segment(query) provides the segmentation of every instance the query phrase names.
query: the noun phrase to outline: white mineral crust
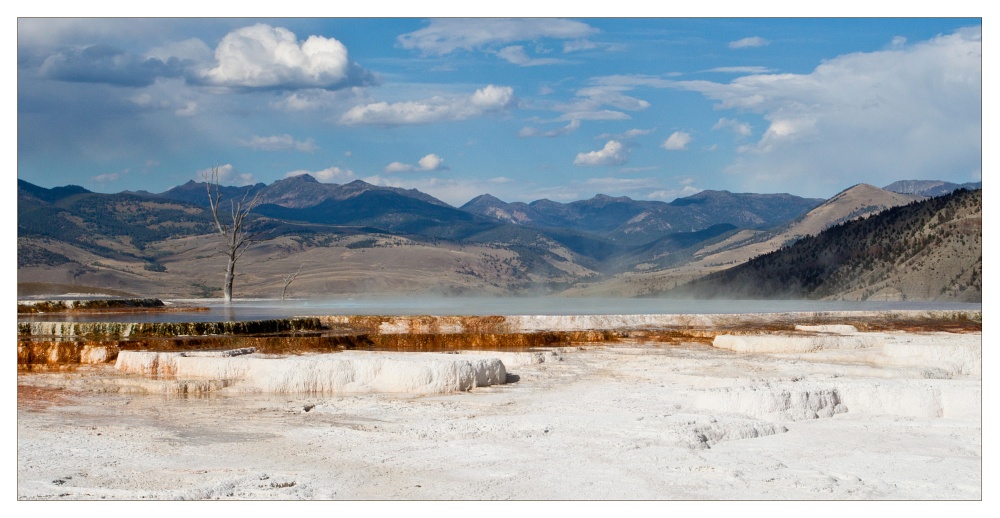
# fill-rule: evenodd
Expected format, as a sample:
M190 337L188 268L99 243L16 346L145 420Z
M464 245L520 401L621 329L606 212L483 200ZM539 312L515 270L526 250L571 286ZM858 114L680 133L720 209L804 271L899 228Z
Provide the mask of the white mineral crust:
M381 353L351 352L283 357L279 358L251 355L225 356L187 355L183 353L163 353L136 351L121 351L115 368L124 373L171 376L181 379L207 379L226 380L229 384L228 392L307 393L325 394L382 392L387 393L429 394L462 391L506 382L506 373L504 363L496 358L460 357L456 355L427 353Z
M807 328L777 336L720 337L719 348L703 344L672 345L642 342L578 345L527 352L391 353L364 352L275 357L256 353L237 356L121 353L117 365L83 365L72 371L19 372L17 423L17 499L377 499L538 499L973 500L983 499L982 334L859 333L845 328ZM581 329L661 323L667 319L628 316L609 320L567 317L556 323ZM552 327L554 319L522 319L519 326Z

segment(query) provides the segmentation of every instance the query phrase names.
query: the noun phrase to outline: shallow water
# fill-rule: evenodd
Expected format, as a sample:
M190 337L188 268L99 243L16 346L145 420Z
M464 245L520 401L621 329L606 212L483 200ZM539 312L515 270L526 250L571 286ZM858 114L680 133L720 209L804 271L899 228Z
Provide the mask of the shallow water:
M550 297L523 298L413 297L353 298L341 299L257 300L238 300L227 306L219 299L164 300L168 305L208 307L207 311L185 311L73 314L41 314L19 317L19 321L81 321L172 322L203 322L241 320L258 320L304 316L347 315L467 315L471 316L494 315L600 315L764 313L820 311L944 310L982 310L981 303L778 300L700 300L641 298L572 298Z

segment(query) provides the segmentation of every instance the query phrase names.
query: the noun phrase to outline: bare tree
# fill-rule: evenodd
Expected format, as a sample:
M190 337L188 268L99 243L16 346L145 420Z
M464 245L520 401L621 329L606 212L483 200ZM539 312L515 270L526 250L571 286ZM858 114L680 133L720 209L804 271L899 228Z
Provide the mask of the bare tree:
M251 188L248 188L238 201L234 199L229 200L230 208L230 218L221 218L219 213L222 200L222 193L219 183L219 169L217 165L204 175L211 209L217 231L223 238L225 242L225 247L222 251L227 258L227 264L223 291L225 304L232 302L232 288L235 275L237 262L250 245L261 240L261 236L266 233L252 229L249 219L250 214L262 201L262 191L258 191L250 198Z
M281 300L284 301L286 297L286 293L287 289L291 283L297 276L301 271L304 265L300 264L299 268L295 272L290 275L283 277L284 284L281 297Z

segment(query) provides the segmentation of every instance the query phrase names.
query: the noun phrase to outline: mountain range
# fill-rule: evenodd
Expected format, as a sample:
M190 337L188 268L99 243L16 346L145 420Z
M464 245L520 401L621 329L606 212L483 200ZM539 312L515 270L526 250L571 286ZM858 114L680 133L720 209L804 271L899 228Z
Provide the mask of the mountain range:
M307 174L264 184L238 187L219 186L224 200L259 194L262 202L255 210L254 224L267 231L270 239L248 251L240 282L246 294L268 296L288 272L302 266L300 294L411 292L520 294L539 293L641 295L664 291L684 280L743 262L843 222L923 198L922 194L904 194L862 184L848 189L829 200L803 198L787 194L763 194L705 191L667 203L601 195L567 204L546 200L506 203L486 193L457 208L418 190L376 186L360 181L340 185L321 183ZM176 296L212 295L219 280L214 252L218 240L208 207L207 183L191 181L159 194L142 191L101 195L73 185L46 189L18 179L18 284L47 282ZM910 181L890 185L897 191L929 192L956 184Z

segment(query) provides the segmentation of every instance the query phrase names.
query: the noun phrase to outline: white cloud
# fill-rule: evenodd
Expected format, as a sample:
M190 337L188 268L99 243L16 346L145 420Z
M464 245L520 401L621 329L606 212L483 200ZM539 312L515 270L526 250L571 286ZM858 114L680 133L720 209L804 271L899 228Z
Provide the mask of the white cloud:
M714 130L725 129L727 128L732 130L737 136L746 137L752 135L752 130L749 123L740 121L736 119L724 118L720 118L716 124L711 128Z
M729 43L728 47L732 49L746 48L766 46L771 42L761 37L754 36L740 39Z
M339 40L314 35L302 42L298 41L295 34L287 29L263 24L258 24L233 31L226 35L215 50L216 67L203 71L203 78L208 83L221 86L253 88L300 87L337 88L361 81L363 73L350 62L347 49Z
M596 86L583 88L577 91L574 99L566 103L556 103L551 106L552 110L564 113L563 119L571 114L593 114L612 113L629 118L625 114L611 110L601 109L606 106L627 111L642 111L651 106L647 101L626 95L621 92L628 91L631 87L609 86ZM583 119L588 117L581 116L574 118Z
M189 60L199 63L206 63L212 60L213 54L211 48L198 38L192 38L177 42L171 42L154 48L146 52L146 56L166 61L171 58L177 58L183 60Z
M196 115L198 112L198 107L197 102L193 101L185 101L184 106L175 110L175 114L180 117L190 117Z
M218 181L220 185L234 185L239 186L256 184L257 181L254 175L250 173L241 173L237 172L232 164L225 164L215 168L218 172ZM206 177L212 173L213 168L208 168L197 171L194 177L196 181L205 181Z
M439 156L435 154L428 154L419 160L418 164L421 170L428 171L438 170L442 168L444 160Z
M572 41L568 41L563 44L563 51L567 53L585 50L591 50L596 48L599 46L595 43L587 40L574 40Z
M802 185L804 195L827 195L835 188L860 182L882 185L903 178L935 178L943 172L970 172L982 167L982 56L981 27L974 27L897 48L873 52L848 54L826 60L808 74L749 75L724 84L706 81L679 81L673 86L696 91L717 102L716 109L746 111L762 115L770 125L757 142L742 148L740 156L727 170L744 178L744 187L759 192L788 189L788 184L807 176L819 180Z
M626 140L649 134L654 130L650 129L646 130L642 129L631 129L621 133L614 134L610 133L605 133L597 136L596 139L601 140L611 139L616 140Z
M432 153L423 157L418 161L417 165L407 164L399 162L393 162L389 164L384 168L384 172L388 174L415 172L423 172L436 171L446 169L444 165L444 160L438 155Z
M476 18L472 19L447 18L431 20L428 26L413 32L401 35L397 39L402 48L418 50L429 55L445 55L460 49L470 51L499 46L521 41L533 41L544 38L577 40L596 34L598 30L584 23L570 20L534 18L524 19Z
M569 61L556 58L532 58L528 56L523 46L507 46L497 51L497 56L513 64L521 66L536 66L565 63Z
M105 173L107 174L102 174L92 177L92 180L99 183L108 183L116 181L120 179L121 175L120 173Z
M240 145L254 149L269 151L281 151L292 150L306 152L311 152L319 149L311 138L304 141L298 141L288 134L267 136L254 136L250 139L242 139L236 140Z
M630 156L631 151L630 147L618 141L612 140L606 143L604 147L600 150L578 154L574 161L574 165L589 166L608 166L621 165L627 162Z
M657 88L667 88L676 86L676 81L662 78L663 77L644 75L613 75L596 77L590 79L591 84L608 86L635 87L639 86ZM667 74L671 76L677 74Z
M663 142L662 147L665 149L675 151L686 150L688 145L692 140L691 134L681 131L675 131Z
M345 183L353 180L355 175L350 169L342 169L336 166L331 167L318 171L297 170L286 173L285 178L309 174L321 182L326 183Z
M611 110L597 110L593 111L572 111L565 113L556 119L560 121L587 120L630 120L630 116L622 112Z
M729 67L718 67L706 70L706 72L728 73L745 74L760 74L773 72L774 70L770 68L761 66L731 66Z
M468 96L438 96L427 100L392 103L381 102L356 106L344 113L338 122L343 125L391 125L424 124L442 121L466 119L490 113L500 112L514 106L515 100L512 87L489 85Z
M704 190L690 185L686 185L679 189L668 189L653 191L648 194L648 198L653 200L670 201L678 198L690 196L698 193Z
M301 89L287 95L282 99L271 104L273 108L290 112L303 111L329 110L346 103L353 102L366 98L365 88L359 87L352 87L334 91L315 88Z
M630 116L618 110L633 111L641 111L646 109L651 105L647 101L622 93L631 90L631 86L605 85L599 85L579 89L571 101L547 104L542 103L535 107L539 109L546 109L563 113L556 119L561 121L586 120L629 120Z
M579 97L584 98L590 103L595 106L606 105L616 108L629 111L639 111L647 109L651 104L647 101L626 95L622 93L631 89L627 87L607 86L596 86L579 89L575 94Z
M546 131L542 131L534 127L524 127L518 132L518 136L523 138L534 137L541 137L552 138L568 134L573 132L580 128L581 123L578 119L572 120L564 127Z

